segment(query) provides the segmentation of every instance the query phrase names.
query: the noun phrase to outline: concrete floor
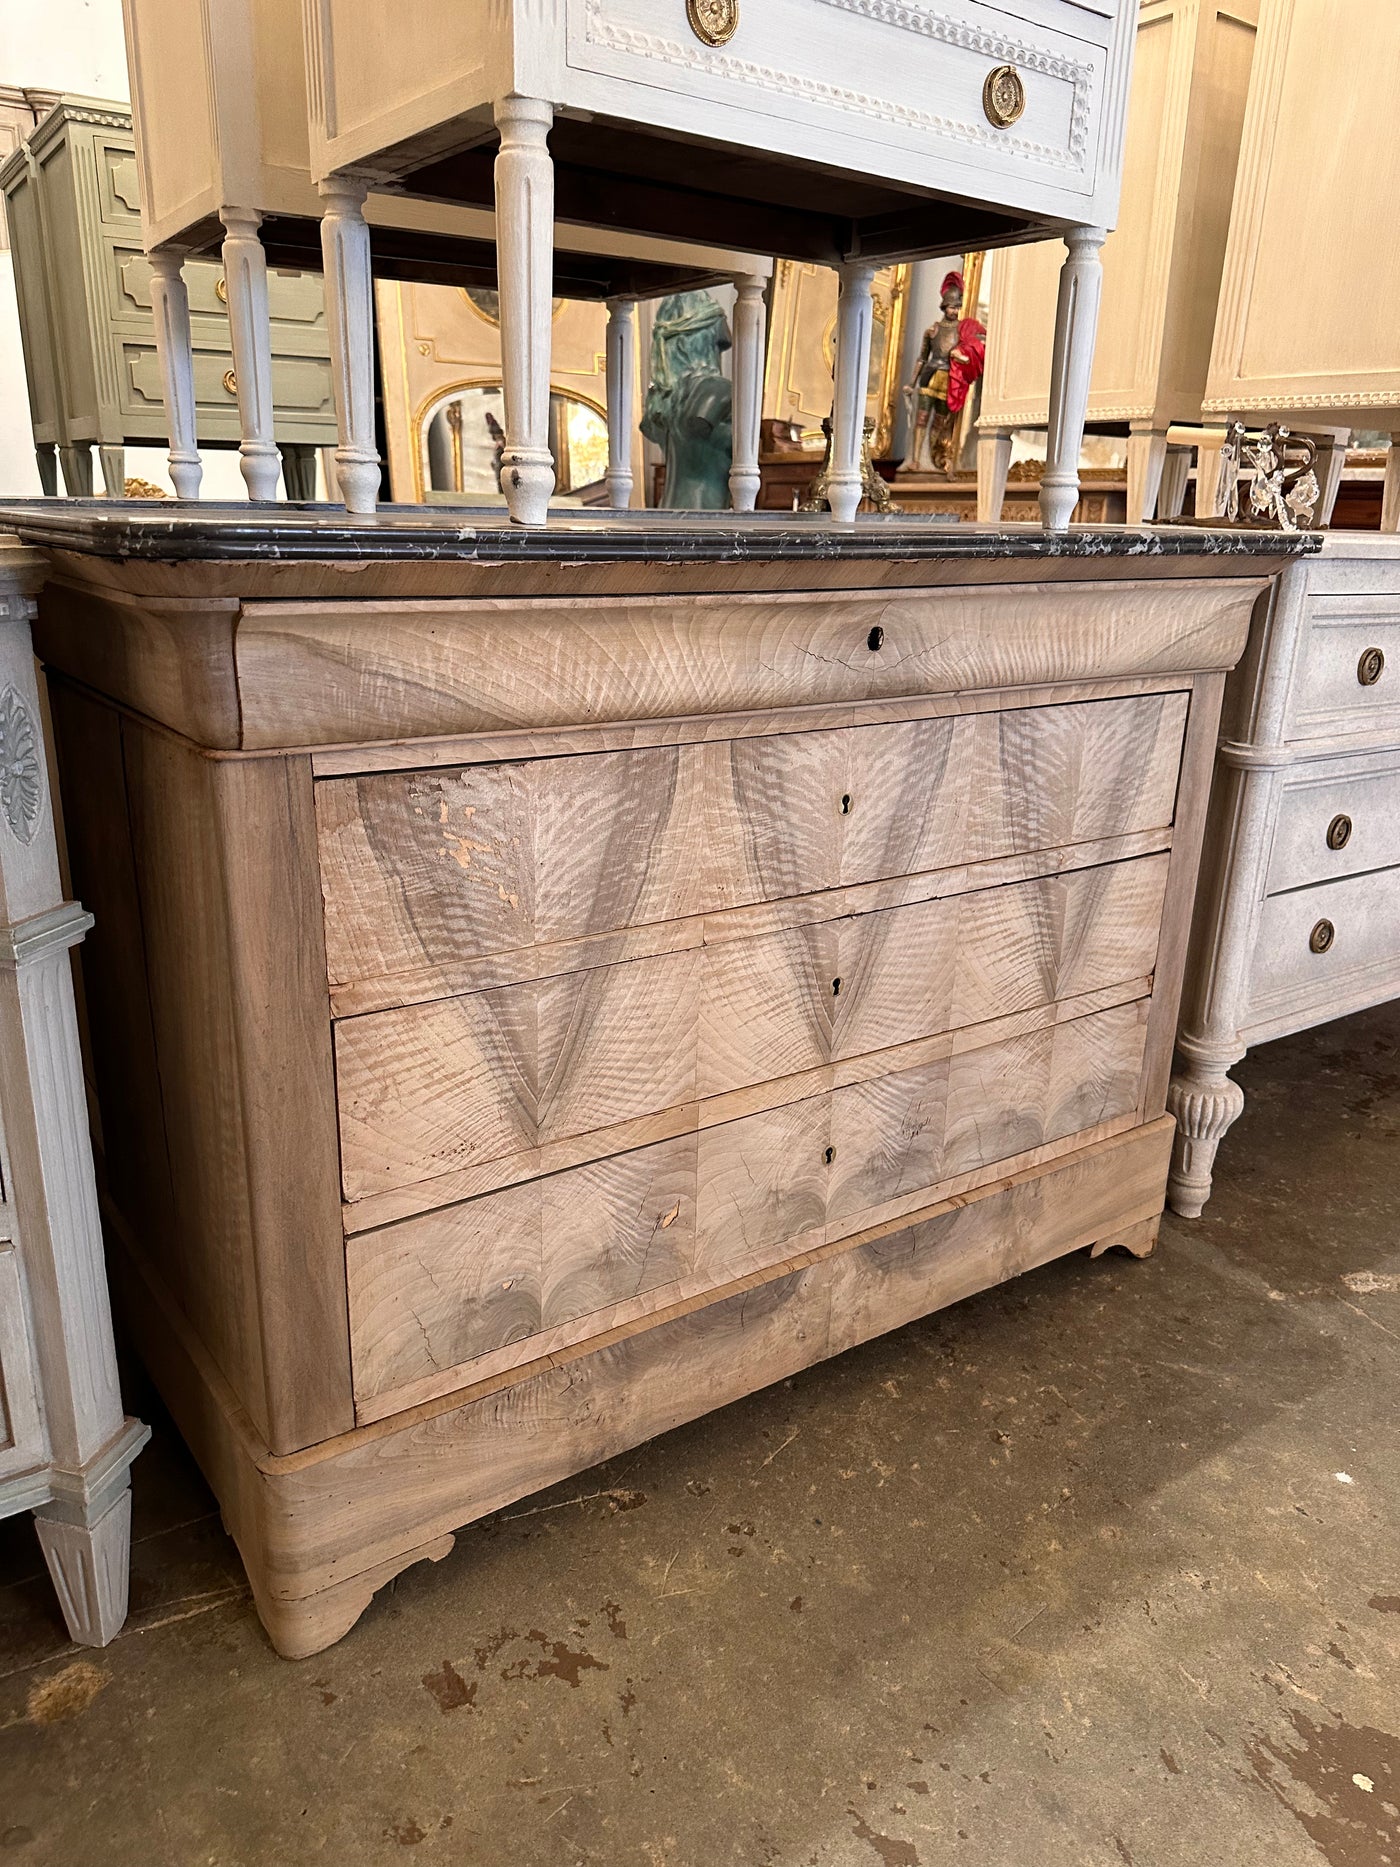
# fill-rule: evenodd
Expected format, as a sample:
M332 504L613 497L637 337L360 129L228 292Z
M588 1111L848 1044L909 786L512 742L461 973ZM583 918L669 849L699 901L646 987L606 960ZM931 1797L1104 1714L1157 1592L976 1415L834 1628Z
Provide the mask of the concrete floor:
M210 1499L148 1391L130 1394L157 1432L135 1471L136 1543L130 1624L106 1652L84 1654L64 1642L28 1518L0 1526L0 1867L265 1867L451 1862L473 1867L1217 1867L1400 1866L1400 1006L1260 1050L1240 1072L1250 1099L1202 1223L1169 1222L1154 1260L1073 1258L879 1341L525 1503L462 1536L450 1560L409 1572L338 1647L301 1665L278 1661L265 1642Z

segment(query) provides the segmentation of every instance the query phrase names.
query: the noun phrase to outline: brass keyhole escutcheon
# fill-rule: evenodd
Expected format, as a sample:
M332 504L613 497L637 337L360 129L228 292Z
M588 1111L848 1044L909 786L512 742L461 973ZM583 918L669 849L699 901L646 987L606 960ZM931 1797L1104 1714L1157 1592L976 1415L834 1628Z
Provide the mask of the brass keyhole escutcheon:
M1329 951L1335 941L1335 928L1331 920L1321 919L1314 925L1309 938L1309 948L1315 954L1324 954Z
M1023 115L1026 105L1026 96L1023 81L1013 65L1001 65L991 70L984 83L982 100L985 116L994 127L1003 129L1011 126Z
M223 373L222 382L225 389L232 397L237 395L237 381L236 372L231 368Z
M1331 820L1326 833L1326 843L1329 850L1338 851L1344 848L1350 840L1352 829L1352 820L1345 814L1338 814Z
M739 0L686 0L687 20L696 36L705 44L716 47L726 44L735 36L739 22Z
M220 303L226 306L228 301L228 291L226 278L221 275L215 283L215 294Z
M1364 650L1358 661L1357 676L1359 683L1364 686L1371 686L1376 684L1384 673L1385 657L1383 650L1376 647L1371 647Z

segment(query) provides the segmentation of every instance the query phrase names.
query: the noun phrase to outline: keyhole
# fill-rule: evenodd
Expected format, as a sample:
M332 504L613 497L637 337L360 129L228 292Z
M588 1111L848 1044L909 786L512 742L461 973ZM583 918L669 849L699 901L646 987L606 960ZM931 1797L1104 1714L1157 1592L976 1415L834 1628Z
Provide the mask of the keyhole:
M840 808L841 814L846 815L851 814L853 802L853 800L850 794L843 794L840 800Z
M870 630L867 640L868 649L872 652L876 652L882 648L884 640L884 631L882 627L876 626Z
M841 976L836 976L832 982L832 990L833 996L839 996L841 992L843 982Z
M824 1162L829 1165L834 1162L836 1155L836 1150L834 1146L827 1146L824 1152Z

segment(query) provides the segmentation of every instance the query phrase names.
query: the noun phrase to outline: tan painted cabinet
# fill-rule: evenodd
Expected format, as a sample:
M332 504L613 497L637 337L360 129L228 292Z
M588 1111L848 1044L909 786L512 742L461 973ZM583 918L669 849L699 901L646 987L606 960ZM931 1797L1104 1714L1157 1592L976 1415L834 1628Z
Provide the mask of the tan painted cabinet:
M1140 7L1118 227L1105 244L1101 320L1088 401L1089 423L1128 424L1128 523L1153 517L1165 461L1167 428L1174 422L1197 422L1201 414L1260 0L1144 0ZM991 308L981 420L979 517L999 517L1013 429L1043 427L1048 420L1050 338L1054 327L1060 250L1038 244L998 254L993 263Z

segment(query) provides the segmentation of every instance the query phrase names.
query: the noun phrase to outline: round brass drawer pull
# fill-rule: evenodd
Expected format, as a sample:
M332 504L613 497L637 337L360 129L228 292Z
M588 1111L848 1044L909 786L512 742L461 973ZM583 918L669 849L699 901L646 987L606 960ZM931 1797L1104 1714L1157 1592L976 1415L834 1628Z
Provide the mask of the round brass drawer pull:
M232 396L237 396L237 379L235 370L231 368L224 372L222 379L223 388Z
M226 306L228 301L228 291L226 278L222 274L215 282L215 294L220 303Z
M1013 65L1001 65L991 71L984 82L982 98L984 112L989 122L996 128L1008 128L1023 115L1026 105L1026 96L1023 81Z
M735 35L739 22L739 0L686 0L687 19L695 35L705 44L716 47L728 43Z
M1362 686L1374 686L1384 673L1385 659L1384 651L1376 647L1370 647L1363 651L1357 666L1357 679Z
M1321 919L1314 925L1309 938L1309 948L1315 954L1323 954L1329 951L1335 941L1335 928L1331 920Z
M1351 837L1353 825L1349 816L1345 814L1338 814L1331 820L1326 833L1326 843L1329 850L1338 851L1346 847Z

